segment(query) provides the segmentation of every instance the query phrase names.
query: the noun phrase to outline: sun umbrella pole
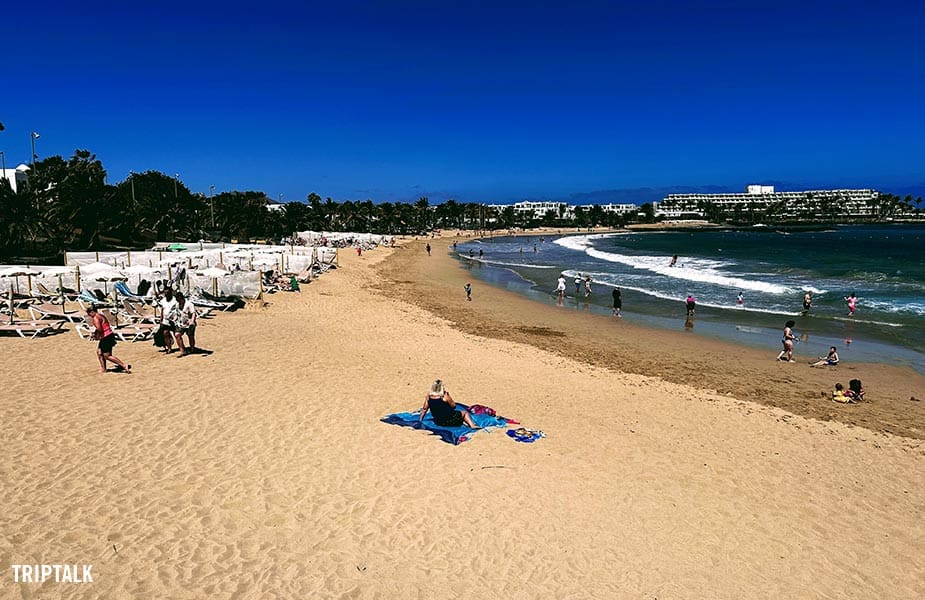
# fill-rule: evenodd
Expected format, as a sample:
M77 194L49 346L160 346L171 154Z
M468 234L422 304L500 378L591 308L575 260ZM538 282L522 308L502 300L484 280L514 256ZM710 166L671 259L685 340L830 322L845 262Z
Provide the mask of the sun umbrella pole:
M9 298L10 320L10 324L12 325L14 321L14 315L15 311L13 301L14 303L14 294L12 284L9 289Z
M79 264L75 266L76 289L79 294L81 290L80 269Z
M131 267L131 251L127 251L127 266Z

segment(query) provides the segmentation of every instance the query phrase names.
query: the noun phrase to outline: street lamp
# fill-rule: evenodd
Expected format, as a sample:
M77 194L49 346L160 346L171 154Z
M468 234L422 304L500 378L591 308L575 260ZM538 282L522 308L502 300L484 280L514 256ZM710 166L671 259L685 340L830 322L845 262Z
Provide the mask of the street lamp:
M40 134L36 132L31 132L30 136L31 140L32 156L32 166L33 174L35 171L35 164L37 159L37 155L35 151L35 140L40 138Z
M133 211L137 211L137 205L135 193L134 178L134 172L130 170L130 176L131 192L133 203Z
M177 172L175 175L174 187L175 189L175 200L178 200L178 188L177 190L179 174Z
M213 199L214 185L210 185L209 188L210 192L209 193L210 204L211 220L211 225L214 230L215 225L214 222L214 201Z
M0 151L0 164L2 164L2 174L4 178L6 177L5 170L6 172L5 165L5 153L2 151Z

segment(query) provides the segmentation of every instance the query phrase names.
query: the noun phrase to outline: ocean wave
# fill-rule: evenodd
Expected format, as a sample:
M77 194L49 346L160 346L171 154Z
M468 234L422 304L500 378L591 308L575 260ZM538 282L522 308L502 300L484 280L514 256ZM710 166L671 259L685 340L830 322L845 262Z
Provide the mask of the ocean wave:
M464 257L470 260L481 263L506 267L517 267L541 269L554 269L558 267L552 265L543 265L524 263L506 262L487 259L472 258Z
M664 256L628 256L588 248L584 251L593 258L626 265L636 269L643 269L666 277L700 283L707 283L731 288L779 295L792 294L799 290L786 286L758 280L753 280L736 277L720 273L712 266L718 263L714 261L704 261L699 266L697 259L689 259L680 267L671 267Z

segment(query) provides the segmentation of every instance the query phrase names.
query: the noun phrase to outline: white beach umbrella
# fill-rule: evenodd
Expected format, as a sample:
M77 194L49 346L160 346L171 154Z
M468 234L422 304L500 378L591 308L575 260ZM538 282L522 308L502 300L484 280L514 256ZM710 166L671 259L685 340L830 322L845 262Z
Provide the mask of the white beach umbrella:
M43 272L27 266L12 266L0 271L0 277L14 277L16 278L15 282L17 293L19 288L19 283L18 276L27 276L28 280L28 286L29 294L31 294L31 277L34 275L39 275Z
M229 271L222 269L214 267L210 267L200 271L200 274L207 277L211 277L213 282L213 295L218 295L218 287L217 280L219 277L223 277L229 275Z
M106 263L98 262L93 262L83 265L79 265L82 273L89 275L98 271L115 269L112 265Z
M100 269L96 270L87 276L88 279L104 282L104 293L108 293L108 289L107 282L114 281L124 281L128 278L113 267L109 267L107 270Z

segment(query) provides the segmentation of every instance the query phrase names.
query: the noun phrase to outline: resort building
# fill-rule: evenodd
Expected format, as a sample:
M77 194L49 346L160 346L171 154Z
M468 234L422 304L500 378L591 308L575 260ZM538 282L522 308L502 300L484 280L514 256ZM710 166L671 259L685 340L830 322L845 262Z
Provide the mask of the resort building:
M777 217L789 218L869 217L876 214L879 192L871 189L847 189L792 191L778 192L772 186L748 185L744 193L697 194L669 194L660 202L654 204L655 215L671 219L697 215L703 217L709 208L718 209L726 213L767 213L771 211Z
M5 179L8 181L14 193L17 192L28 183L28 174L30 167L24 163L13 169L0 169L0 178Z

